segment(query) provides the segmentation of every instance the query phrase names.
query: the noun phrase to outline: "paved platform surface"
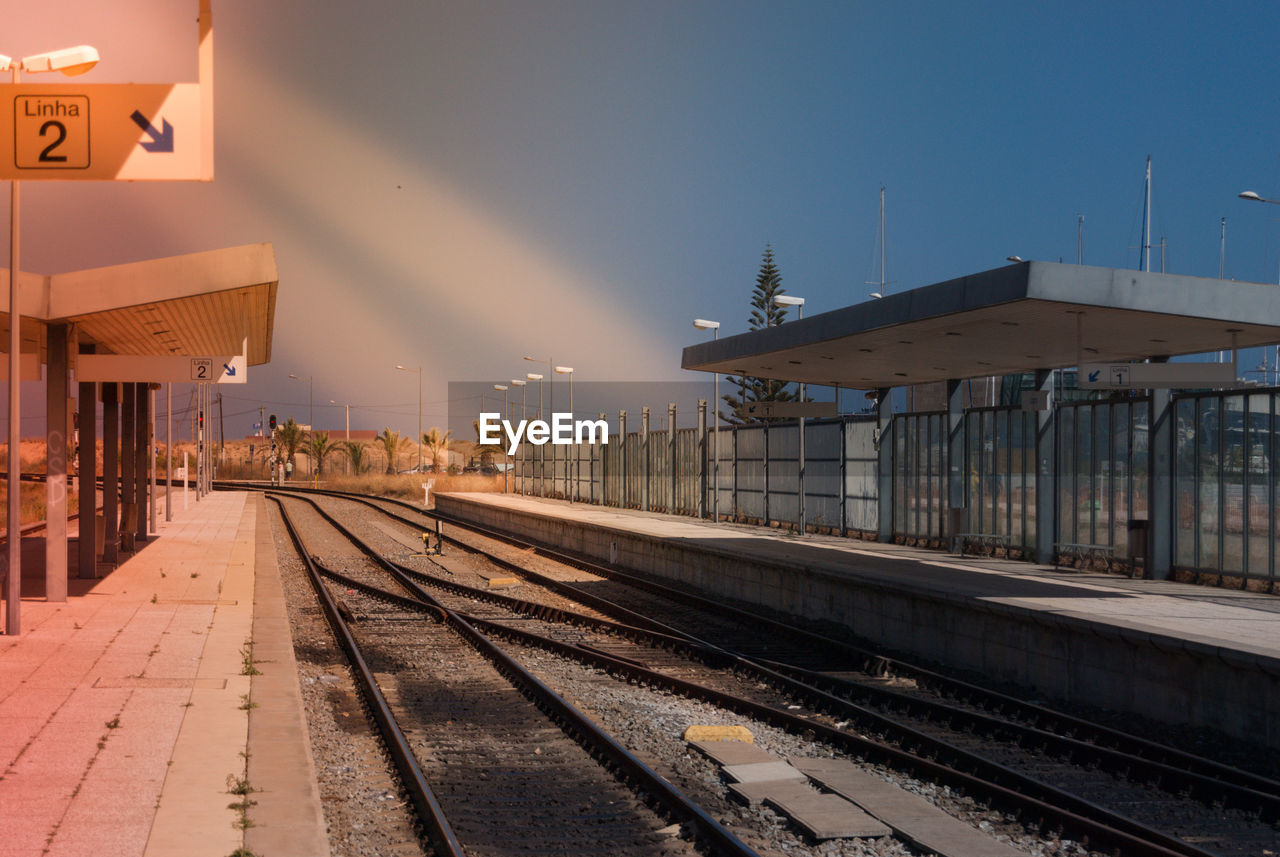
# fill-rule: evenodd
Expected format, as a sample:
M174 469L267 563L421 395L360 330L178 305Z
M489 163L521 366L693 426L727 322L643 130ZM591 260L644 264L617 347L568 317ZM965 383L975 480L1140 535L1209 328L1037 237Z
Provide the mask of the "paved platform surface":
M935 593L1067 617L1149 635L1158 635L1234 652L1252 660L1271 661L1280 669L1280 596L1166 581L1151 581L994 558L956 556L934 550L820 535L804 535L763 527L705 521L687 517L587 505L508 494L469 493L452 495L472 501L578 523L617 529L691 545L707 551L811 569L879 584L905 585Z
M184 509L108 575L99 580L71 580L65 604L24 596L21 636L0 636L0 857L227 855L244 846L266 857L328 854L269 527L260 495L218 491ZM247 833L228 786L245 779L254 790ZM246 660L251 657L262 675L246 675Z

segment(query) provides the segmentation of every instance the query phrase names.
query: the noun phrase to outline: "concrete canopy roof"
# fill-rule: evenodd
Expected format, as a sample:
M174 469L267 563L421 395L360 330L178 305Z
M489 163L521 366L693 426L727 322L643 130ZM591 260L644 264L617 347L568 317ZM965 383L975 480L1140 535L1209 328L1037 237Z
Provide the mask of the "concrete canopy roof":
M98 353L141 355L240 355L244 338L248 338L248 365L269 363L278 279L272 244L262 243L54 275L20 273L23 352L44 352L44 326L52 322L74 323L80 344L94 344ZM8 289L1 289L0 300L4 330L8 330Z
M865 389L1073 366L1080 362L1119 362L1231 349L1234 331L1240 348L1280 343L1280 286L1058 263L1024 262L896 294L773 327L688 346L683 351L682 368L703 371Z

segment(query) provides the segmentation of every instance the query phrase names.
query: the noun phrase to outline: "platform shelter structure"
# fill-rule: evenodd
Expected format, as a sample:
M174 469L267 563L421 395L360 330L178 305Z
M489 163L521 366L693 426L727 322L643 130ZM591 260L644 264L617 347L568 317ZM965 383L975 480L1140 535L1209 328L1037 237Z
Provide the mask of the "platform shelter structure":
M272 244L262 243L51 275L20 272L22 381L38 382L43 365L47 421L45 596L50 601L65 601L68 576L90 578L117 562L121 543L146 542L150 533L148 508L156 494L150 490L151 392L162 382L174 382L173 366L192 362L174 358L226 357L209 378L186 377L190 383L210 383L238 366L253 367L270 361L278 277ZM78 551L68 557L67 455L78 425L79 437L77 471L80 482ZM134 359L94 367L94 380L87 380L89 361L104 354ZM102 498L100 541L95 535L95 481L100 478ZM17 604L9 603L6 632L16 632ZM8 296L0 298L0 324L9 329ZM102 445L102 468L96 460L99 440ZM10 584L5 592L21 591Z
M1214 569L1276 579L1280 530L1280 390L1237 385L1236 349L1280 344L1280 286L1060 263L1021 262L758 330L687 346L681 362L684 369L805 383L868 390L875 405L867 438L874 466L870 487L872 530L881 540L978 538L1015 548L1043 563L1071 551L1126 551L1141 558L1149 576L1168 577L1176 567ZM1096 391L1091 398L1070 402L1053 389L1060 370L1081 367L1081 387L1114 364L1122 376L1162 377L1158 383ZM1018 401L975 406L971 381L1031 372L1035 389ZM892 414L891 389L940 384L946 389L942 410ZM710 484L723 518L739 506L741 473L720 463L731 483ZM1154 371L1173 357L1215 352L1229 354L1230 368L1178 363ZM804 527L805 462L786 479L799 483L799 522ZM845 458L839 452L840 530L845 530ZM754 425L728 432L759 432L786 435L787 425ZM823 422L810 420L805 437L822 432Z

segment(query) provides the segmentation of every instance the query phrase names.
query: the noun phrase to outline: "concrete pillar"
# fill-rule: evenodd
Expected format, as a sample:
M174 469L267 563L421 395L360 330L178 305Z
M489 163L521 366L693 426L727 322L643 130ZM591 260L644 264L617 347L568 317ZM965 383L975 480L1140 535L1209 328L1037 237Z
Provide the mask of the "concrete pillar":
M877 539L882 542L892 541L893 533L893 515L894 505L893 486L895 446L892 427L892 412L890 388L878 388L876 404L876 437L879 521Z
M1049 370L1037 370L1035 378L1037 389L1049 395L1050 409L1036 412L1037 427L1035 451L1036 532L1035 561L1041 564L1050 564L1054 557L1054 543L1057 539L1058 511L1057 459L1055 437L1056 416L1058 403L1053 396L1053 385L1054 373Z
M115 383L103 383L102 388L103 414L103 500L104 534L103 562L113 564L118 561L119 471L119 447L120 421L118 404L120 385Z
M136 519L130 517L138 513L135 507L136 497L136 457L135 450L137 433L136 422L136 383L123 383L122 388L121 417L121 430L120 434L121 446L120 460L121 464L120 492L122 517L119 527L122 536L131 536L136 529Z
M97 577L96 500L97 462L97 384L90 382L80 382L79 387L78 407L79 411L79 445L77 469L79 484L78 508L79 522L78 555L77 561L78 577L82 579L92 579Z
M151 445L150 440L149 387L148 383L137 383L135 387L136 422L135 427L135 493L136 523L135 530L137 541L141 543L147 542L149 513L148 502L148 478L150 474L148 463Z
M68 560L67 551L67 466L69 371L68 335L69 326L65 323L47 325L46 434L47 450L46 483L45 592L49 602L65 602L67 597Z
M1175 427L1175 413L1172 403L1172 390L1154 388L1150 392L1149 443L1147 563L1145 576L1149 579L1171 579L1173 572L1173 559L1172 555L1175 485L1174 463Z

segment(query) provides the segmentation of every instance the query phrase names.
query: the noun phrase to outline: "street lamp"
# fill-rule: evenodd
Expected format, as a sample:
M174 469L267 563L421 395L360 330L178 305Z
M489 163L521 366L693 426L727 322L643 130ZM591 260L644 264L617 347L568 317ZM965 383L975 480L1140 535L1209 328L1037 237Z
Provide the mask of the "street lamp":
M317 479L315 467L315 435L313 409L313 376L308 376L304 379L308 381L309 389L309 426L308 430L311 447L308 455L309 461L309 468L313 477L313 488L317 487ZM300 376L291 373L288 377L295 380L304 380Z
M570 386L570 421L572 425L574 412L573 397L573 367L559 366L554 366L554 374L568 374ZM566 499L572 502L569 483L570 477L568 463L566 460ZM575 465L578 459L578 452L576 442L573 447L574 453ZM575 466L574 481L574 486L576 489L577 479L577 469Z
M798 469L798 533L804 536L806 529L806 516L804 478L805 474L805 416L799 416ZM785 295L774 295L773 304L778 307L796 307L798 311L798 320L802 320L805 298ZM801 381L799 400L802 405L805 400L806 385Z
M554 374L551 374L548 383L548 409L554 412ZM545 362L550 370L554 371L553 362L550 357L544 361L531 356L524 356L523 360L540 363ZM538 419L545 419L542 414L541 407L541 395L540 397L540 407L538 415Z
M495 391L504 392L504 400L503 417L508 420L510 419L508 404L508 394L509 386L500 384L493 384L492 387ZM504 493L508 493L508 478L509 462L505 462L505 454L504 456L504 466L503 470L504 484ZM501 444L501 434L499 443Z
M1016 254L1014 255L1010 255L1006 257L1006 261L1014 263L1022 263L1024 260Z
M522 406L521 417L522 421L527 420L527 381L524 379L511 379L510 384L521 388L522 394ZM521 483L522 491L526 496L528 492L527 485L528 475L526 471L528 470L527 463L522 468L522 479Z
M403 365L397 364L395 368L402 371L416 371L418 374L418 431L417 435L418 455L418 463L417 472L422 473L422 370L421 365L415 369Z
M542 382L544 375L537 373L526 373L526 380L535 380L539 382L539 403L537 415L537 419L541 420L544 419L542 409L543 395L542 397L543 387ZM545 483L545 444L539 447L539 456L541 460L539 479L539 487L541 488Z
M718 521L718 495L719 491L718 470L719 459L718 450L719 431L718 426L719 397L718 390L718 371L713 376L713 392L714 396L713 407L713 479L712 502L712 516L714 521ZM713 341L718 340L718 330L721 324L717 321L695 318L692 325L698 330L711 330L713 334Z
M1280 205L1280 200L1265 198L1253 191L1245 191L1238 194L1238 198L1264 203ZM1280 344L1276 348L1276 365L1277 383L1280 383ZM1265 378L1265 367L1266 359L1264 355L1264 380Z
M11 180L10 250L9 271L9 312L10 316L9 359L8 502L7 506L8 570L5 595L6 603L5 633L11 635L20 634L21 577L20 492L21 463L20 458L20 391L21 387L20 358L21 334L19 288L19 181ZM12 84L19 83L21 70L33 73L56 71L72 76L87 72L99 61L98 51L91 46L84 45L26 57L17 61L0 54L0 71L10 71Z

